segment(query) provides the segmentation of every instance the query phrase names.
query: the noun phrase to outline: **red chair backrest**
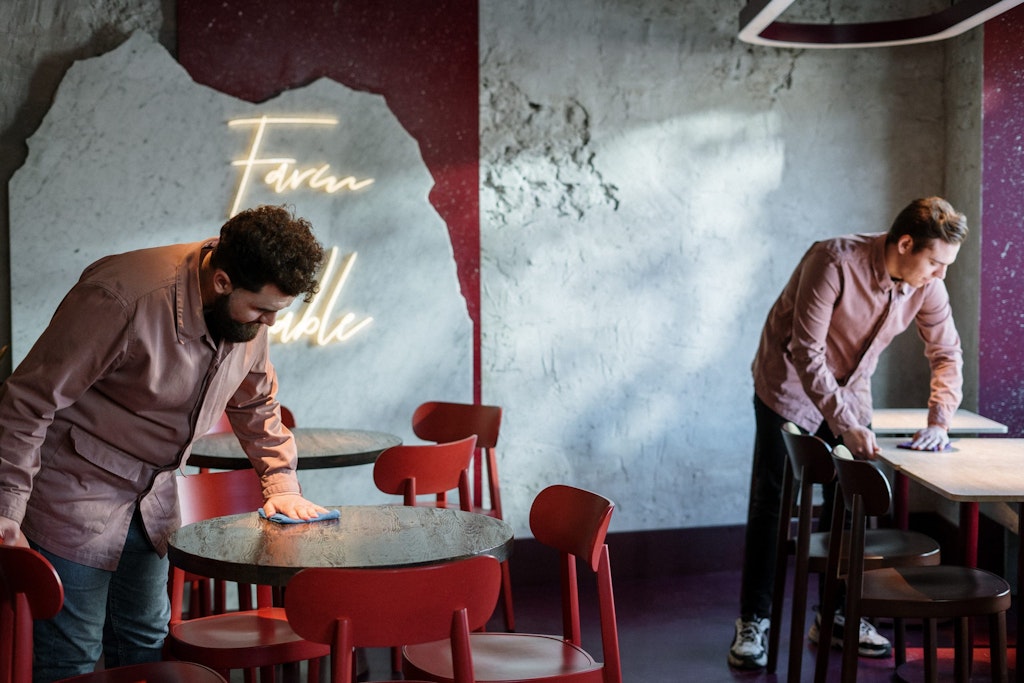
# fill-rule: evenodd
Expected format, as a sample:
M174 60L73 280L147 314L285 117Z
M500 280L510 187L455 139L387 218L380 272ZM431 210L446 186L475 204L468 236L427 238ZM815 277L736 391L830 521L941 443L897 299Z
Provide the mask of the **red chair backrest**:
M203 472L176 477L179 507L182 525L220 516L256 511L264 502L260 480L255 470L251 468L218 472ZM172 565L170 572L169 592L171 604L171 624L176 623L185 618L184 587L186 582L205 581L205 577L187 573ZM272 589L268 586L257 586L256 591L257 603L268 606L272 603ZM208 591L197 583L195 588ZM245 586L244 591L248 593L250 589Z
M33 654L32 619L49 619L56 615L62 607L64 594L61 580L52 565L40 554L34 550L18 546L0 545L0 683L29 683L32 679L32 660Z
M468 479L468 470L476 445L476 436L470 436L457 441L447 443L420 445L401 445L390 448L381 453L374 465L373 477L376 485L383 493L403 496L405 505L415 505L417 495L436 495L439 506L446 506L446 491L459 489L460 507L464 510L472 510Z
M310 641L330 644L332 648L332 682L349 683L352 672L351 660L353 647L391 647L451 639L456 683L473 683L471 652L468 646L470 632L483 628L496 606L500 583L499 561L489 556L477 556L455 562L396 569L307 569L300 572L289 582L285 595L285 607L289 623L297 634Z
M457 441L471 435L477 435L477 448L495 448L499 437L502 409L496 406L442 402L425 402L414 411L412 422L413 432L418 438L436 443Z
M537 541L564 553L583 559L593 571L597 571L601 549L604 544L614 505L612 501L595 493L564 485L554 485L543 490L536 497L530 511L530 527Z
M253 512L262 506L264 502L260 480L253 468L220 472L206 472L177 477L178 496L182 525L215 517L246 512Z

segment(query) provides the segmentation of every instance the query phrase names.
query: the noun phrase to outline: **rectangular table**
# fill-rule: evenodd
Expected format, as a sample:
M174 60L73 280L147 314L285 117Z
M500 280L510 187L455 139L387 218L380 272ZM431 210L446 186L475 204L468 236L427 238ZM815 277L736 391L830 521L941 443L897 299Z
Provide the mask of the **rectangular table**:
M873 410L872 429L879 436L910 436L927 426L928 411L924 408L877 408ZM967 410L960 409L955 414L949 430L950 435L1006 434L1009 428L1005 425Z
M978 504L982 502L1018 503L1018 536L1021 532L1021 509L1024 505L1024 439L1012 438L961 438L953 442L953 450L941 452L915 451L897 448L902 438L879 438L881 449L879 460L892 467L898 475L914 481L948 499L960 503L961 538L965 552L965 564L975 565L977 561ZM1024 543L1018 543L1018 601L1024 584ZM1024 643L1024 611L1018 604L1017 631L1018 647ZM1016 669L1016 680L1024 683L1024 658L1018 657Z

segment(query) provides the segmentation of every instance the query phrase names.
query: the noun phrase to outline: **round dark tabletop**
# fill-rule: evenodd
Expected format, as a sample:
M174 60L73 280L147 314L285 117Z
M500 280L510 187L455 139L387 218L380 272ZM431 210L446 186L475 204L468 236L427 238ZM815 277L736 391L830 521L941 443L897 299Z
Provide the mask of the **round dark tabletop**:
M373 463L383 450L403 443L398 436L382 432L352 429L314 428L292 428L298 452L298 469L311 469L352 466ZM252 466L238 440L232 432L204 435L195 441L187 465L215 469L244 469Z
M169 561L182 569L214 578L237 582L284 586L296 572L309 567L382 568L429 564L488 554L504 562L512 552L513 530L505 521L484 515L457 510L397 505L331 507L340 511L339 519L299 524L281 524L263 519L255 512L215 518L184 526L170 536Z

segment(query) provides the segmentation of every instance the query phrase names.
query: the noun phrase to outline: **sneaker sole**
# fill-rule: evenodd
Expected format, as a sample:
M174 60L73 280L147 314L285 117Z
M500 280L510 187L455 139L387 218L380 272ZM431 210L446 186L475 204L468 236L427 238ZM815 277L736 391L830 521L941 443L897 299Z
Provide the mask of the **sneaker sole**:
M877 650L868 650L861 647L858 648L858 656L866 658L877 659L887 658L892 654L891 644L888 648ZM813 644L817 645L819 640L820 633L813 624L808 634L808 638ZM843 650L843 639L834 635L831 639L831 648L840 650Z
M891 646L887 648L879 650L867 650L862 647L858 647L858 655L863 658L880 659L889 657L892 652ZM832 648L842 650L843 648L843 640L835 637L831 639Z
M767 664L767 656L761 661L749 658L740 658L735 656L730 652L728 656L728 662L729 666L736 669L749 670L753 670L764 669Z

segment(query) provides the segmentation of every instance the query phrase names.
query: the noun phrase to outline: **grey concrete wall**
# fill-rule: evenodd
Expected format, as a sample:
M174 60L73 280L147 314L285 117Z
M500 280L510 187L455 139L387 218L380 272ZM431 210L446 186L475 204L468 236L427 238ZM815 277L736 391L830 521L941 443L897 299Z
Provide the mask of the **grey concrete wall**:
M615 530L741 524L745 513L753 426L749 365L767 309L810 241L844 232L885 230L900 207L916 196L946 194L978 225L977 206L978 35L946 44L859 50L787 50L748 46L735 38L740 1L600 0L566 3L518 0L481 0L480 51L483 399L506 407L501 448L506 510L519 532L525 531L528 504L539 487L558 481L594 488L619 502ZM38 125L63 72L74 59L108 51L136 28L173 43L173 11L157 0L94 3L20 1L0 4L0 25L10 27L0 97L4 180L26 159L25 141ZM911 340L894 348L876 379L880 405L920 405L926 395L926 368ZM976 319L976 256L967 248L949 281L963 322ZM9 309L0 311L1 340L10 340ZM0 244L7 248L7 199L4 195ZM4 262L0 282L8 283L9 269Z

